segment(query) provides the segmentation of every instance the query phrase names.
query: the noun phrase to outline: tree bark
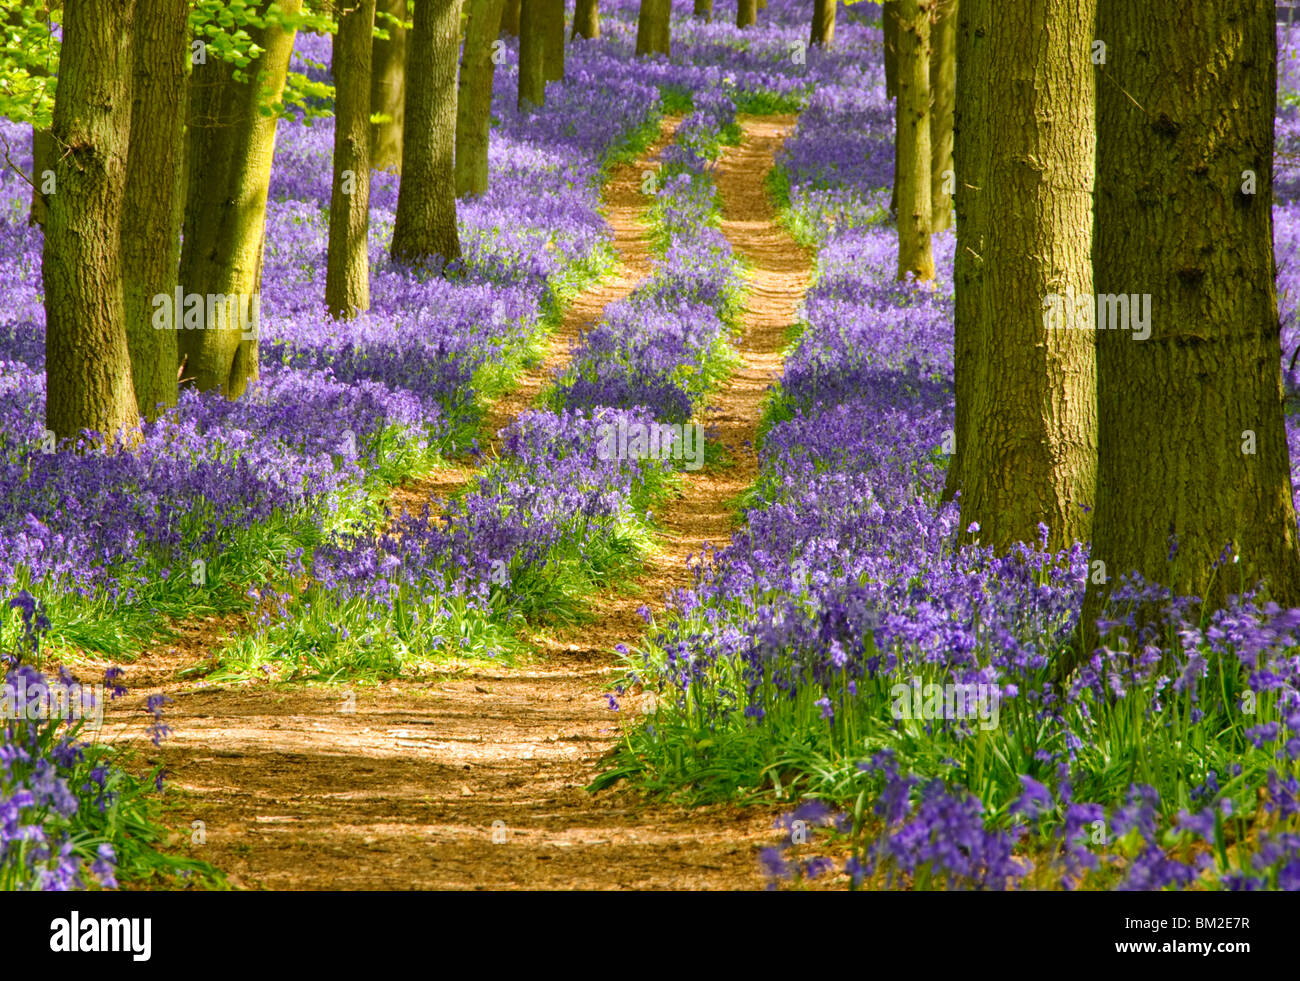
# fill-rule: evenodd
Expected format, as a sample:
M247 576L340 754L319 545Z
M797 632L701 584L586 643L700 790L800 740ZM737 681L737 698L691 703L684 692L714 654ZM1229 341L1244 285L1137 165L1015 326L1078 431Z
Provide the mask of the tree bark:
M636 46L636 55L643 56L657 54L670 55L670 30L671 0L641 0L639 11Z
M885 0L882 4L882 40L887 100L893 100L895 115L895 127L897 132L898 96L898 47L899 19L898 0ZM896 216L898 212L898 184L901 167L898 142L896 138L893 145L894 157L894 176L889 207L890 216Z
M952 227L952 198L950 181L955 170L953 160L953 116L955 97L956 61L956 18L959 0L937 0L932 28L932 48L930 66L931 110L931 179L932 231L937 233Z
M1300 564L1283 411L1273 239L1272 198L1277 54L1273 3L1262 0L1220 0L1213 4L1144 4L1099 0L1096 36L1108 44L1097 106L1097 188L1094 236L1094 285L1098 294L1150 294L1149 337L1137 341L1141 329L1098 329L1099 478L1091 560L1105 562L1106 584L1089 577L1082 622L1086 640L1117 577L1133 571L1180 594L1203 597L1205 613L1263 579L1272 598L1287 607L1300 601ZM1215 565L1231 542L1227 565ZM1171 535L1178 545L1171 562Z
M693 13L695 17L700 18L708 22L712 22L713 12L713 0L694 0Z
M811 29L810 46L817 45L824 47L829 47L833 44L835 25L837 0L814 0L814 5Z
M125 317L134 389L140 414L152 421L160 408L176 404L178 335L174 329L155 329L153 297L162 295L172 299L178 279L184 199L184 129L190 59L189 0L138 0L133 47L133 96L127 174L120 235Z
M369 118L372 60L372 37L376 8L376 0L345 0L338 14L338 29L331 48L335 90L335 125L332 187L325 296L330 315L347 320L370 307L368 242L370 189Z
M49 197L43 249L43 279L46 320L46 425L58 438L73 437L88 429L100 434L106 446L114 445L138 426L138 410L132 383L123 300L120 237L131 116L132 40L136 4L130 0L83 0L65 10L58 87L51 132L60 152L55 166L57 191Z
M929 84L929 0L899 0L898 9L900 18L898 62L899 72L899 91L896 117L899 172L895 179L898 190L898 276L901 280L910 272L920 281L931 281L935 277L930 237L931 206L930 197L930 170L931 162Z
M500 32L502 37L507 36L521 37L521 0L504 0Z
M407 30L403 25L407 18L407 0L378 0L376 7L376 23L385 28L389 36L388 40L374 38L372 48L370 91L370 111L384 120L371 124L370 157L373 168L394 172L400 170L402 147L404 108L404 86Z
M978 521L978 541L1005 553L1015 542L1038 542L1040 522L1049 528L1048 547L1054 550L1088 538L1096 482L1095 333L1045 323L1044 297L1092 294L1091 221L1095 145L1094 68L1089 55L1097 0L1058 0L1050 5L1031 0L1000 0L992 4L983 83L983 111L977 121L988 156L982 206L997 226L984 243L978 331L982 341L970 413L961 504L961 526Z
M756 24L758 6L757 0L738 0L736 26L742 29Z
M543 28L544 48L543 67L545 82L562 81L565 76L565 0L544 0Z
M252 78L236 82L231 65L212 56L193 70L189 108L188 189L179 282L184 294L232 300L233 311L219 300L204 302L203 328L179 330L178 347L185 374L200 390L220 391L229 398L238 398L257 377L259 307L266 206L275 139L276 117L263 115L260 109L281 99L295 32L271 23L265 28L249 27L249 35L265 50L245 71ZM291 16L300 12L302 0L279 0L280 9ZM182 311L174 311L177 324Z
M391 249L393 261L423 266L439 255L448 262L461 256L457 227L453 162L457 98L456 88L459 41L459 0L424 0L416 5L408 53L405 116L412 126L404 132L402 174Z
M487 191L489 180L488 155L490 137L491 105L495 66L492 56L494 40L498 37L502 0L468 0L469 10L458 85L457 114L455 142L455 188L457 196L480 195Z
M572 37L589 39L594 40L600 38L600 27L598 5L598 0L576 0Z
M545 101L545 46L544 42L545 6L547 0L522 0L520 24L520 60L517 108L522 111L528 107L542 107Z
M964 462L974 439L969 427L970 409L976 397L978 366L982 363L981 306L983 258L991 220L983 196L988 167L983 102L985 80L989 72L988 45L991 0L961 0L958 8L956 74L956 97L954 113L954 165L957 187L954 204L956 212L956 247L954 255L954 325L955 453L950 457L942 499L952 501L961 490Z

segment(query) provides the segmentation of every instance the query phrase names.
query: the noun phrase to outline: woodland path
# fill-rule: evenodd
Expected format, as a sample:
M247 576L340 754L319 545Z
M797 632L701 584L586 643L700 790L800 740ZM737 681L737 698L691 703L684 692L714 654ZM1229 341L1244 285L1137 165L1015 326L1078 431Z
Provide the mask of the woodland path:
M794 116L742 117L743 142L725 150L715 171L728 239L751 266L743 333L736 343L744 361L712 400L706 418L726 446L732 465L686 475L681 495L658 513L666 534L631 589L598 598L595 622L536 634L537 658L516 668L468 661L442 675L355 688L355 712L345 712L339 686L265 685L202 688L176 678L176 671L209 657L213 631L197 628L128 668L131 709L157 691L172 696L165 719L175 732L151 756L167 767L173 827L204 821L206 842L188 851L224 870L236 886L278 889L730 889L763 887L756 850L778 840L772 809L711 806L692 809L648 801L619 785L592 795L585 788L602 769L601 760L649 696L625 698L622 712L611 712L603 694L615 671L614 644L637 645L645 625L635 612L642 604L661 609L666 592L690 584L686 558L706 542L723 546L737 524L730 503L758 474L752 445L766 388L779 376L784 335L808 286L810 259L777 224L762 181ZM677 120L666 120L660 139L637 162L617 168L605 190L606 213L620 257L618 271L571 304L541 366L527 375L517 390L493 406L486 429L493 434L528 406L606 304L624 296L650 272L640 173L670 139ZM473 469L449 469L393 495L404 508L452 493L473 474Z

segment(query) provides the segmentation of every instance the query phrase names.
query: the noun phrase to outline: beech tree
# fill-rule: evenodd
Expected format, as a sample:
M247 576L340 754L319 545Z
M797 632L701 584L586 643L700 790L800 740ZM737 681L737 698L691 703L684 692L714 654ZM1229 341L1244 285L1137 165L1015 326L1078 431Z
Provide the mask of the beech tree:
M670 30L671 0L641 0L639 9L636 44L636 55L641 56L656 54L670 55Z
M347 5L338 10L338 29L334 38L332 62L335 85L335 124L332 187L325 296L328 310L337 318L350 318L369 307L369 255L368 244L370 184L370 116L372 37L376 11L376 0L342 0Z
M456 219L455 188L453 163L457 101L456 79L459 44L459 0L421 0L416 6L408 45L402 171L391 249L393 261L421 266L439 257L449 262L461 256Z
M898 172L895 179L898 193L898 275L900 279L910 273L923 282L933 280L935 271L930 238L931 209L930 194L931 174L929 68L930 0L898 0L898 93L896 117Z
M542 107L545 101L545 52L544 29L546 0L522 0L520 23L519 78L517 100L517 108L523 110L528 107Z
M458 82L457 113L455 140L455 188L457 196L480 195L487 190L489 181L488 156L490 133L491 101L495 68L493 45L498 35L502 0L469 0L466 33Z
M810 46L817 45L828 47L832 45L834 36L837 0L814 0L813 13L811 28Z
M1176 593L1201 597L1207 610L1263 580L1271 597L1284 606L1300 601L1300 566L1283 408L1273 237L1272 194L1277 51L1273 3L1262 0L1136 4L1115 0L1098 0L1096 39L1104 39L1104 81L1098 81L1094 272L1096 292L1106 299L1106 325L1096 324L1099 474L1089 580L1082 618L1085 642L1118 576L1134 571Z
M544 0L542 23L543 45L543 69L545 82L562 81L565 76L565 19L566 7L565 0Z
M600 29L598 5L598 0L576 0L572 37L575 38L596 39L600 38Z
M756 24L758 5L757 0L738 0L736 24L738 28L744 28Z
M521 28L521 0L504 0L501 22L500 33L502 37L507 36L519 37Z
M399 171L401 162L404 107L404 79L405 73L407 0L378 0L376 7L376 26L387 33L388 38L374 37L372 44L370 87L370 112L379 119L371 125L371 167L388 171Z
M954 172L953 151L953 120L956 79L956 17L959 0L936 0L932 27L930 73L931 107L931 186L932 232L938 233L952 227L952 197Z
M707 22L711 22L713 14L713 0L694 0L693 11L694 16Z
M132 107L133 32L137 22L135 0L82 0L65 10L58 85L51 131L55 145L64 148L53 161L58 190L48 198L42 264L46 326L46 425L58 438L77 437L84 429L96 432L109 447L128 437L139 421L128 351L120 241Z

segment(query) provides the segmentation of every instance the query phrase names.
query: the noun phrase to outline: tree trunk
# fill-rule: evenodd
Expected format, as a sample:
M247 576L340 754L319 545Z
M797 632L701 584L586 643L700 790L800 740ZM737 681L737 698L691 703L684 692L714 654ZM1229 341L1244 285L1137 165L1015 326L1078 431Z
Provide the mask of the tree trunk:
M517 108L521 111L528 107L542 107L545 101L545 53L544 30L547 0L522 0L520 24L520 60Z
M1049 528L1048 546L1054 550L1088 538L1096 478L1095 336L1092 330L1064 329L1045 322L1045 296L1092 296L1091 217L1095 142L1094 69L1089 55L1097 0L1058 0L1050 5L1031 0L1000 0L992 5L982 90L984 111L976 122L988 155L982 205L997 225L984 244L978 333L983 338L970 412L961 504L961 527L978 521L978 541L1004 553L1016 542L1038 542L1040 522Z
M517 37L521 36L521 0L504 0L500 32L503 37L507 35Z
M382 121L371 124L370 157L372 167L392 172L399 171L401 162L404 109L404 85L406 50L406 30L404 26L407 16L407 0L378 0L376 7L376 24L386 29L389 40L374 38L372 46L370 112L381 117Z
M1206 612L1264 578L1272 598L1286 607L1300 601L1300 563L1283 414L1272 212L1276 55L1274 4L1265 0L1219 0L1215 3L1137 5L1116 0L1099 0L1096 36L1108 44L1097 106L1097 190L1094 237L1094 287L1099 294L1129 294L1129 329L1098 329L1099 478L1090 575L1083 616L1085 642L1117 577L1135 570L1148 580L1204 599ZM1149 324L1134 323L1132 295L1150 295ZM1233 556L1218 570L1215 563L1231 542ZM1098 582L1096 562L1104 562L1108 583ZM1178 545L1171 562L1171 535Z
M882 4L882 40L887 100L893 100L896 120L895 127L897 132L898 94L898 45L899 19L898 0L885 0ZM900 170L899 144L896 138L893 145L894 157L894 176L889 207L890 216L896 216L898 211L898 185Z
M73 437L88 429L102 435L106 445L115 444L138 425L138 410L132 383L123 301L120 238L131 114L132 38L136 5L128 0L82 0L65 10L58 87L52 123L53 141L64 149L55 163L57 191L49 197L43 251L43 280L46 321L46 425L58 438Z
M598 5L598 0L576 0L574 20L572 37L589 39L594 40L600 38L600 29Z
M693 13L695 17L700 18L708 22L712 22L713 12L713 0L694 0Z
M930 168L931 162L929 84L929 0L899 0L898 9L900 18L898 62L899 72L899 91L896 117L899 172L895 179L898 190L898 275L901 280L910 272L920 281L931 281L935 277L930 237L931 206L930 197Z
M671 0L641 0L638 19L636 47L636 55L641 56L657 54L670 55L670 30Z
M565 75L565 0L544 0L543 28L544 46L543 67L545 82L562 81Z
M455 144L455 188L457 196L480 195L486 192L489 181L488 154L490 137L491 103L495 66L492 56L494 40L498 37L502 0L468 0L469 11L458 88L457 113Z
M184 129L190 59L189 0L138 0L133 49L133 96L127 174L120 235L125 317L134 389L140 414L151 420L157 417L159 406L172 406L177 401L177 335L174 329L156 329L153 323L154 296L173 298L178 279L184 199Z
M937 233L952 227L952 198L950 181L955 170L953 160L953 119L956 71L956 20L958 0L937 0L932 28L930 74L931 102L931 179L932 231Z
M236 82L231 65L212 56L193 70L189 108L188 189L179 282L184 295L198 295L203 301L202 327L180 329L177 343L187 379L201 390L218 390L231 399L240 397L257 374L260 291L266 208L277 119L260 111L281 99L295 33L270 23L266 28L248 27L249 36L265 50L245 71L252 78ZM290 15L299 13L302 0L279 0L280 9ZM175 310L173 318L179 325L182 311Z
M412 124L403 141L402 175L391 247L394 262L423 265L439 255L449 262L461 256L457 227L453 162L457 104L456 87L459 44L459 0L424 0L416 5L407 61L406 120Z
M332 45L332 60L335 85L335 125L332 188L325 297L331 316L348 319L369 308L369 259L368 242L370 186L369 117L372 59L372 37L376 8L376 0L344 0L351 5L338 10L338 30Z
M990 70L988 60L991 0L960 0L957 15L956 99L954 113L954 165L957 187L954 204L956 212L956 247L954 255L954 325L955 453L950 457L942 499L952 501L961 489L964 462L975 438L969 430L970 409L975 399L979 365L983 363L981 305L983 255L989 234L990 217L985 204L984 190L988 166L983 99L985 81Z
M836 15L836 0L814 0L814 6L811 30L810 45L819 45L823 47L829 47L833 44Z
M754 25L756 21L758 7L757 0L738 0L736 26L739 28L745 28Z

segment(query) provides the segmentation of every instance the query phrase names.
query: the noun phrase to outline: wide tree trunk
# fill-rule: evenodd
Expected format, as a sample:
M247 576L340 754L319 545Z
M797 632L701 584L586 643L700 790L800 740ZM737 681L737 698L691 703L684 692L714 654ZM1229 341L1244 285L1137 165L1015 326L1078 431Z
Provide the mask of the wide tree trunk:
M120 236L131 120L132 40L136 12L133 0L82 0L65 10L58 87L51 130L56 144L67 149L55 161L57 192L49 196L43 250L43 279L46 322L46 426L57 438L74 437L86 429L101 434L106 444L115 444L138 425L138 410L132 382L123 299Z
M184 367L183 383L191 381L201 390L217 391L237 399L257 376L261 278L266 206L275 141L276 117L261 111L281 99L295 32L271 23L265 28L248 27L249 36L265 50L245 71L247 80L235 81L231 64L211 56L193 69L189 104L188 189L179 283L184 296L197 295L203 302L202 328L181 328L177 344ZM302 0L279 0L280 9L291 16L300 12ZM173 319L179 324L182 311L172 310Z
M598 0L576 0L572 38L598 39L600 35Z
M424 0L416 5L408 49L405 118L411 125L406 128L403 143L402 175L391 247L393 261L423 266L439 255L448 262L461 256L457 227L453 162L457 100L456 84L459 43L459 0Z
M498 37L502 0L468 0L468 17L458 84L457 113L455 144L455 188L457 196L480 195L487 191L489 180L488 157L490 135L491 105L495 66L492 56L494 40Z
M521 33L521 0L505 0L502 13L500 33L502 37L507 36L519 37Z
M543 67L545 82L564 80L565 75L565 0L544 0L543 29L544 47Z
M671 0L641 0L638 19L636 46L636 55L641 56L656 54L670 55L670 28Z
M1083 616L1085 640L1116 578L1135 570L1148 580L1203 599L1207 610L1263 579L1272 597L1284 606L1300 602L1300 565L1283 412L1272 210L1276 59L1274 4L1266 0L1139 4L1099 0L1096 36L1108 44L1098 83L1094 272L1096 293L1128 296L1128 330L1111 324L1123 318L1118 301L1108 301L1107 329L1098 329L1099 478L1089 581Z
M155 419L160 408L174 405L177 399L177 335L175 329L156 329L153 322L155 296L173 297L177 285L184 200L184 128L190 58L189 0L138 0L133 49L133 100L125 193L120 234L125 318L134 388L141 416Z
M950 180L954 172L953 153L953 118L956 78L956 31L958 0L936 0L935 14L932 25L930 73L931 103L931 184L932 232L940 232L952 227L952 187Z
M1095 334L1090 329L1069 329L1045 317L1045 296L1092 296L1091 217L1095 146L1094 71L1090 56L1096 0L998 0L992 4L982 91L984 110L977 121L988 156L981 201L997 230L984 240L978 331L983 340L975 381L964 460L961 524L979 523L978 541L1003 552L1017 542L1038 542L1040 523L1049 527L1048 547L1058 549L1088 537L1096 480Z
M542 107L545 101L545 38L546 0L523 0L520 22L520 59L517 108L523 110L528 107Z
M335 88L335 125L332 187L325 296L328 310L336 318L350 318L369 307L369 255L368 246L370 179L369 129L370 77L372 66L372 37L376 8L376 0L345 0L338 14L338 30L332 43L332 59Z
M406 34L407 0L378 0L376 7L376 25L385 29L390 39L374 38L372 47L370 94L370 112L382 120L371 124L370 157L372 167L388 171L398 171L401 163L405 88Z
M711 22L713 14L713 0L694 0L693 11L694 16L702 19L707 22Z
M983 256L991 225L984 194L988 164L983 102L985 80L989 72L988 46L992 0L960 0L957 19L956 96L954 115L954 166L957 189L954 202L956 214L956 247L954 255L954 323L955 453L950 457L943 494L944 500L952 500L961 489L966 449L973 444L969 423L982 359L981 306Z
M736 24L737 28L745 28L756 24L758 5L757 0L738 0Z
M899 171L896 177L898 193L898 275L901 280L910 272L920 282L934 279L934 263L931 246L930 167L931 163L929 84L929 0L899 0L898 9L900 19L898 60L899 84L896 119Z
M811 29L810 45L819 45L823 47L831 47L834 37L837 0L814 0L814 5Z

